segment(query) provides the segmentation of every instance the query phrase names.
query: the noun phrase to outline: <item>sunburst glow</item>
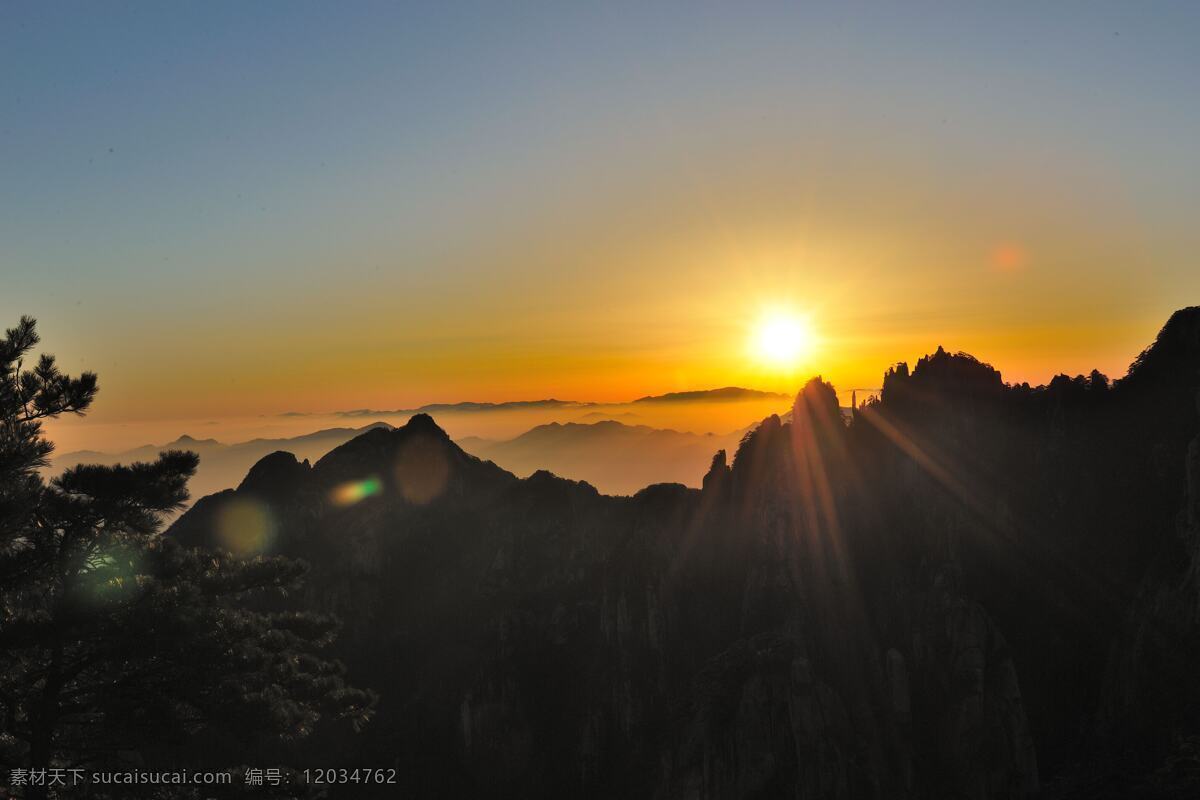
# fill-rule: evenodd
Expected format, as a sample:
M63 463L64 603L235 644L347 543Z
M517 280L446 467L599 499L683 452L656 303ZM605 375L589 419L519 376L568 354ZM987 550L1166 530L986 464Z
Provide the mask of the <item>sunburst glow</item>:
M810 322L806 317L789 313L775 312L764 316L759 322L753 333L751 349L757 359L775 368L791 368L799 365L811 355L815 344L815 336Z

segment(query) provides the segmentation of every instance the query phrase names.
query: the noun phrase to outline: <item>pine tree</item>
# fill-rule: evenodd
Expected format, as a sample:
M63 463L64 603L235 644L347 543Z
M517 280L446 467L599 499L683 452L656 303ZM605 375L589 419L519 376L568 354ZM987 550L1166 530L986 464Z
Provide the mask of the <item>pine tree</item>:
M201 737L234 736L245 742L306 736L321 717L349 719L357 726L369 718L375 698L346 684L341 665L323 658L320 650L332 640L337 624L332 618L300 613L268 613L269 596L293 588L306 570L303 564L280 558L237 559L225 553L184 548L162 534L164 520L188 499L186 484L199 462L195 453L168 450L155 461L124 466L78 466L47 482L41 475L53 446L41 433L44 419L86 412L97 392L97 377L89 372L74 378L59 373L52 356L42 356L33 369L24 369L24 359L38 341L34 321L26 316L0 343L0 763L33 767L118 766L133 757L143 763Z

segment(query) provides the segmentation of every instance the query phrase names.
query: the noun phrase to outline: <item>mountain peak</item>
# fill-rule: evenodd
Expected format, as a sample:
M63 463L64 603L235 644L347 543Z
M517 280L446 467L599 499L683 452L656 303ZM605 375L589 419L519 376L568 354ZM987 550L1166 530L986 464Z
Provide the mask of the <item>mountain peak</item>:
M413 433L421 433L430 434L443 439L449 439L448 434L436 424L432 416L425 413L418 413L413 415L403 427L402 430Z
M780 393L730 386L715 389L674 392L658 395L644 396L632 402L636 403L669 402L735 401L744 400L786 399L788 395Z
M1200 370L1200 306L1192 306L1178 310L1172 314L1151 345L1141 352L1130 367L1126 376L1120 383L1126 386L1148 383L1161 384L1179 384L1189 387L1197 386Z
M178 446L185 447L193 445L215 445L220 443L215 439L211 438L203 439L199 439L188 434L182 434L175 441L163 446Z
M722 448L713 456L709 470L703 478L702 485L705 491L710 492L716 491L727 483L731 471L728 463L726 451Z
M276 451L260 459L249 471L239 486L237 491L246 491L258 494L271 495L294 488L297 483L305 478L311 470L308 461L299 462L294 454L284 451Z

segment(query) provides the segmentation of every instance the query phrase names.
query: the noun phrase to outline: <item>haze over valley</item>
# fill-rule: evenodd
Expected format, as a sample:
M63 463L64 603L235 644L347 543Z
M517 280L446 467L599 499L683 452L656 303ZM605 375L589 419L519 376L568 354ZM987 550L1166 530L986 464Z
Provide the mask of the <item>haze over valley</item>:
M699 390L682 395L655 395L620 404L549 400L496 403L451 403L396 410L357 409L329 414L288 412L275 419L237 420L223 426L200 426L202 432L221 427L231 432L272 431L277 435L230 442L187 434L158 445L147 444L125 449L64 451L54 454L52 473L80 463L112 464L154 459L161 450L189 449L200 456L199 468L191 484L194 497L237 486L251 465L267 454L281 449L313 462L338 445L372 427L402 426L415 413L430 413L465 449L523 477L543 468L563 477L587 481L606 494L631 494L650 484L674 482L698 488L716 450L734 448L747 430L762 419L790 408L790 397L777 393L727 387L717 390ZM109 433L122 442L147 431L126 429ZM298 435L278 436L279 430L302 430ZM179 422L156 423L151 430ZM313 429L319 424L333 424L328 428ZM96 435L80 427L80 434Z

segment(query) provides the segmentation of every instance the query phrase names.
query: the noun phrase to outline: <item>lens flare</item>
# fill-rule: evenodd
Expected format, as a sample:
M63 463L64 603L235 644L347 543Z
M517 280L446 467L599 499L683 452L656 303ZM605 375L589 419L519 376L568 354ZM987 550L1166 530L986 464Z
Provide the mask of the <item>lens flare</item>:
M1020 271L1025 267L1027 259L1027 253L1021 245L1014 243L1007 243L996 246L991 253L991 263L994 270L1003 273L1012 273Z
M225 549L238 556L249 556L264 552L273 542L276 531L275 520L269 508L261 502L246 498L237 498L226 503L219 511L217 517L217 539Z
M398 455L395 470L396 482L404 498L415 505L425 505L440 496L446 488L450 473L450 466L442 443L427 436L418 436L407 442Z
M372 476L363 480L346 482L334 488L331 493L331 501L337 506L346 506L353 505L367 498L378 494L382 489L382 484L378 477Z
M99 598L110 599L140 585L143 579L140 560L136 554L120 549L115 549L107 552L100 553L92 557L82 571L90 581L95 595Z

